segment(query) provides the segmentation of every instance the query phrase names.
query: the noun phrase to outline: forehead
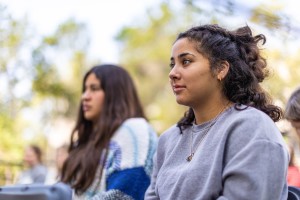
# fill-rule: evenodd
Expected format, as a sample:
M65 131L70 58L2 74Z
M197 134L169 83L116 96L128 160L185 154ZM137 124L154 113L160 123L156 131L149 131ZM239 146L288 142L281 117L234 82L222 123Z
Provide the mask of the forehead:
M190 40L186 38L184 38L177 40L173 45L171 55L173 56L171 57L176 57L180 55L182 53L188 53L199 54L196 48L196 46L195 42L191 41Z
M100 84L100 80L96 77L95 73L92 73L88 75L85 81L85 85L94 84Z
M30 155L35 154L34 150L32 148L28 147L25 149L25 154L28 155Z

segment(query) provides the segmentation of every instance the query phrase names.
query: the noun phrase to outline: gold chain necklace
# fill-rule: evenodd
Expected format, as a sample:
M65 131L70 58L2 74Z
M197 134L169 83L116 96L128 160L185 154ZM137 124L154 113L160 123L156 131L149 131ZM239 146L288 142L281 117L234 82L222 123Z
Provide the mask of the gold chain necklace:
M228 108L230 103L228 103L218 114L212 121L210 125L204 130L206 130L205 132L196 146L196 147L193 152L193 142L194 136L193 138L194 134L193 128L192 126L191 133L191 147L190 154L186 159L189 163L192 160L195 153L198 148L203 140L204 140L205 137L208 133L211 128L217 121L221 114L222 113Z

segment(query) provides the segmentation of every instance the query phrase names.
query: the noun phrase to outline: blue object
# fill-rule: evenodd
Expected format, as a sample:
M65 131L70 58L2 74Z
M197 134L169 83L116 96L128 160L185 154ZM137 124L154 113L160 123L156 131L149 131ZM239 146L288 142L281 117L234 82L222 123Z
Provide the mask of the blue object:
M107 190L117 189L118 190L132 197L133 199L138 200L143 200L145 192L148 187L150 183L150 179L146 173L143 167L136 167L115 172L108 177L107 182Z

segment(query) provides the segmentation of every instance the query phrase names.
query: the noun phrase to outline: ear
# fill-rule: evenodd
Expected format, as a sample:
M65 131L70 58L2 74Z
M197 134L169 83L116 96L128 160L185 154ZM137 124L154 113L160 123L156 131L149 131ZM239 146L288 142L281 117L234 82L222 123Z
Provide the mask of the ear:
M220 81L224 79L228 73L230 65L229 64L227 61L221 61L219 68L217 70L217 79Z

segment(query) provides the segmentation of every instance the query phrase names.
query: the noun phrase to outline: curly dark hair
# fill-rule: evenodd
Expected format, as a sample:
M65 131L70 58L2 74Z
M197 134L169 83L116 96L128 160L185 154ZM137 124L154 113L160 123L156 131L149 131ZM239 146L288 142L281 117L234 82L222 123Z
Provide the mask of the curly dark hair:
M265 58L261 57L260 50L257 43L262 42L262 46L266 42L266 38L262 33L253 37L251 29L247 26L245 26L233 31L229 31L217 25L208 24L210 25L197 26L179 34L175 42L183 38L186 38L190 41L195 43L197 51L205 56L210 61L210 67L212 71L217 69L221 66L220 63L227 61L230 65L229 70L223 81L222 90L224 94L230 101L235 103L235 108L239 110L238 105L242 104L247 106L251 106L260 110L267 114L275 122L281 119L282 115L282 111L278 106L273 105L270 97L262 88L260 84L268 75L267 64ZM180 129L192 125L195 118L192 108L189 108L182 119L177 124Z

